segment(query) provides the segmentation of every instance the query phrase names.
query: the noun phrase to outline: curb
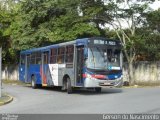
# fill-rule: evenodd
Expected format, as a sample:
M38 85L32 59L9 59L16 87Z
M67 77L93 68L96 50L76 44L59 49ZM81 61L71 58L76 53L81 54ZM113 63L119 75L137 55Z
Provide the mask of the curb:
M158 87L159 89L160 86L124 86L121 88L153 88Z
M9 95L5 95L9 97L9 99L8 100L4 102L0 102L0 106L7 104L13 101L13 97Z

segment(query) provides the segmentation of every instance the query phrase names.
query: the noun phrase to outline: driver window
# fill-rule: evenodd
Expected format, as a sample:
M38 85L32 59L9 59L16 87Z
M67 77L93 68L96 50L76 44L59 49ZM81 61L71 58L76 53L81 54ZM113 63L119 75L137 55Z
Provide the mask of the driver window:
M20 64L23 65L25 64L25 55L21 55L20 60Z
M120 54L120 50L115 50L114 53L115 62L118 62L120 57L119 58Z
M111 62L112 62L112 49L107 49L107 53L108 61Z

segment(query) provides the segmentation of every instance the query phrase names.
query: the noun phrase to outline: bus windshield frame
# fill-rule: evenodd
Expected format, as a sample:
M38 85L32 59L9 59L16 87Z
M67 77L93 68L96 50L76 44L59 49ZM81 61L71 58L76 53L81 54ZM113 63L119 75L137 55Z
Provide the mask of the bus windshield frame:
M85 64L87 68L91 69L100 70L120 70L121 68L121 59L122 55L121 50L121 46L116 44L112 45L100 44L89 44L86 49L87 49L87 56L86 54L87 58L85 60Z

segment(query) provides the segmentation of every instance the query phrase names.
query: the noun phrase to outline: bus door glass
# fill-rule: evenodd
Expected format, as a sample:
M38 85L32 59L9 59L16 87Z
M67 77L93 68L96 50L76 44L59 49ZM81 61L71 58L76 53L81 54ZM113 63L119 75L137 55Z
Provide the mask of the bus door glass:
M20 58L19 71L19 80L21 80L21 81L25 82L25 56L26 55L22 54L21 53Z
M84 46L77 46L77 52L76 50L77 54L76 57L77 55L77 59L76 64L77 62L76 69L76 83L79 87L79 85L82 86L83 86L83 73L84 59Z
M29 73L30 59L30 54L27 54L25 58L25 82L29 82Z
M42 85L45 86L47 85L47 74L48 70L49 56L49 51L46 51L42 53L42 59L41 72L42 81Z

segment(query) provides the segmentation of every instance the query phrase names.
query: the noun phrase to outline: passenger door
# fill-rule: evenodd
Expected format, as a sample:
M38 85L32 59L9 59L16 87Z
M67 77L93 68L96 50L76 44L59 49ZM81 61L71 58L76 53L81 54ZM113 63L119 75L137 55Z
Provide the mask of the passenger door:
M27 54L25 57L25 81L26 83L29 82L29 74L30 60L30 54Z
M20 57L19 70L19 80L25 82L25 54L21 54Z
M76 53L76 85L79 86L83 86L83 73L84 59L84 46L77 46L76 51L77 55Z
M42 53L42 64L40 70L42 81L42 86L47 86L47 74L49 59L49 51L46 51Z

